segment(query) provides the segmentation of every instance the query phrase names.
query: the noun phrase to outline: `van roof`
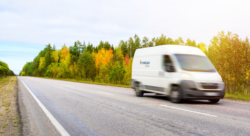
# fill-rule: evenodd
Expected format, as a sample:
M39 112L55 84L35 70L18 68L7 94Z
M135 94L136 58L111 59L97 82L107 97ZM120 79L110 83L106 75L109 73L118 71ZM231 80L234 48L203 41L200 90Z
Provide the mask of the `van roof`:
M177 45L161 45L157 46L151 47L137 49L135 55L136 56L145 56L154 55L171 54L189 54L196 55L207 56L198 48L189 46Z

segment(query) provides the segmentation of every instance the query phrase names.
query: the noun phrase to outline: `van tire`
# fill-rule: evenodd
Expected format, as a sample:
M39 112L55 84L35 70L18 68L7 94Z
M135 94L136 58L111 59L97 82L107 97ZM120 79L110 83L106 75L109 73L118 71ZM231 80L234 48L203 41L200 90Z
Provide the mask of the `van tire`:
M142 97L144 93L141 89L140 91L139 83L136 83L135 86L135 92L137 97Z
M170 101L173 103L180 103L181 101L181 88L178 86L172 86L170 94Z
M210 103L218 103L220 99L209 99Z

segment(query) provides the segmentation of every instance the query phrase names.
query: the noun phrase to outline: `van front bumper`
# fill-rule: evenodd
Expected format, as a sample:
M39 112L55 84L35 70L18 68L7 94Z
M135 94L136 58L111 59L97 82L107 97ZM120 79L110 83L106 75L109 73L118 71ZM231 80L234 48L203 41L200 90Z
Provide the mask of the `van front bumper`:
M193 91L195 90L186 89L182 89L182 99L207 99L205 100L210 99L223 99L225 94L225 90L216 91L210 90L212 91L207 90L205 91L197 90Z
M200 100L204 99L208 100L206 99L223 99L225 94L225 89L219 90L212 90L214 89L208 90L202 90L194 89L196 90L191 89L187 86L186 81L182 81L181 84L181 91L182 89L181 93L182 99L200 99Z

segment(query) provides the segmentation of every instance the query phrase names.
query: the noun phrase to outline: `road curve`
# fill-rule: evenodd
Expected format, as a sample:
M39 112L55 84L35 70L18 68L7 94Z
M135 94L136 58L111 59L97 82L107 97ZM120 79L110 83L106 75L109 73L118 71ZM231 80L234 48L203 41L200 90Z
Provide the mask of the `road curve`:
M143 97L136 97L133 90L129 88L125 88L97 85L72 82L29 77L18 77L19 101L23 124L23 131L24 135L61 135L39 107L23 84L24 83L53 116L70 135L100 135L111 136L115 135L124 136L132 135L139 136L184 135L233 135L250 135L250 103L225 100L221 100L218 104L211 104L207 101L188 101L181 104L172 104L166 97L161 95L147 94Z

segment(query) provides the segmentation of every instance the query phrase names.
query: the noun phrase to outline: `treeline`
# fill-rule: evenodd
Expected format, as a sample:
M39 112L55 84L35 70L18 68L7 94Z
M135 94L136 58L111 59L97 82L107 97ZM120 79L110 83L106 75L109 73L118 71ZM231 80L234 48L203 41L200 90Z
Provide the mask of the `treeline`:
M33 61L25 64L22 70L19 75L24 76L24 75L33 76L45 76L55 78L69 78L83 80L89 80L102 83L106 83L123 84L127 85L130 84L132 63L132 60L136 49L149 47L161 45L166 44L184 44L197 47L196 42L193 40L187 39L186 44L181 37L177 39L168 38L162 34L160 37L152 38L152 40L148 40L150 39L144 36L141 41L138 35L128 38L127 42L122 39L117 47L115 47L108 42L100 41L99 45L95 46L92 44L78 41L74 42L74 45L67 47L65 44L61 49L57 50L54 45L53 47L49 44L35 57ZM205 43L201 43L197 45L205 48Z
M14 76L15 75L13 71L9 69L8 64L2 61L0 61L0 78L6 77L9 76Z
M168 44L192 46L199 48L207 55L222 77L226 85L226 89L228 93L235 94L239 93L240 94L249 95L249 91L248 82L250 73L249 66L249 42L247 38L244 40L240 39L238 35L230 33L226 34L223 31L218 33L218 35L213 37L209 46L203 43L196 43L195 40L188 39L185 41L180 37L177 39L173 39L162 34L160 37L155 37L150 40L146 36L140 39L138 35L128 38L128 40L121 40L118 46L115 47L108 42L100 41L99 45L95 46L89 43L86 46L85 42L76 41L73 46L69 46L68 49L65 44L62 49L56 50L55 46L53 47L49 44L36 56L32 62L26 63L19 75L40 76L45 76L55 78L70 78L82 80L89 80L103 83L130 84L132 63L133 57L136 49Z

